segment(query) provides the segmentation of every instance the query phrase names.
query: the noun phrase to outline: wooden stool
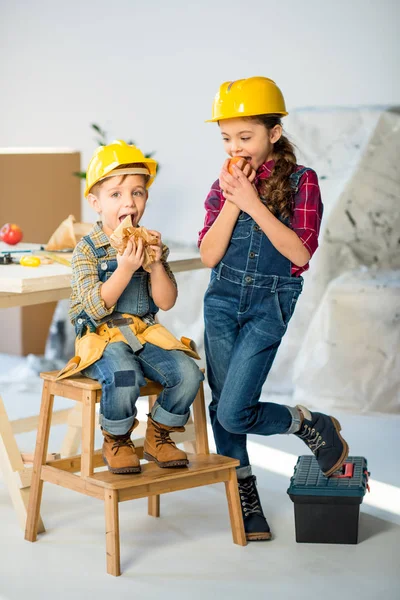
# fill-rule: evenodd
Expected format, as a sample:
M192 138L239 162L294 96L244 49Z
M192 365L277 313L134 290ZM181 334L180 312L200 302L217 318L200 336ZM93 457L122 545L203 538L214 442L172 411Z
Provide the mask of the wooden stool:
M142 464L142 473L131 475L117 475L105 470L95 472L95 467L105 467L100 450L94 450L96 404L101 399L101 385L96 381L79 375L56 382L57 372L41 373L44 381L27 517L25 539L34 542L37 538L43 482L46 481L103 500L105 504L107 573L116 576L120 575L120 552L118 503L127 500L148 497L148 511L151 516L159 517L159 494L221 482L225 483L233 539L234 543L244 546L246 542L236 476L237 460L209 453L205 411L203 384L201 383L193 407L193 413L196 442L196 454L189 454L189 468L161 469L154 463ZM82 448L81 455L47 461L47 454L54 396L65 397L82 403ZM149 396L151 404L163 388L157 383L149 381L141 390L140 396ZM143 446L135 446L138 457L143 458Z

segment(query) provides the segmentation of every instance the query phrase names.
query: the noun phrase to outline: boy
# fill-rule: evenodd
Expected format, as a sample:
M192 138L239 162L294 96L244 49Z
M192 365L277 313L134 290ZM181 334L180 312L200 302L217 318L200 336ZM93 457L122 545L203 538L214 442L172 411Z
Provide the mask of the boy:
M171 431L183 431L189 416L189 410L198 390L203 374L189 355L199 359L198 354L179 341L154 319L158 309L169 310L175 304L178 286L167 262L169 251L162 243L160 233L151 230L151 248L154 259L148 272L143 269L144 246L141 238L135 243L133 235L121 255L110 244L110 236L126 217L131 217L133 227L137 227L145 210L149 187L155 178L157 162L145 157L139 149L119 140L96 150L87 170L85 196L100 218L89 234L78 243L72 256L72 295L69 315L77 334L76 355L60 373L59 378L80 372L101 382L100 422L104 438L103 459L112 473L138 473L142 469L130 436L137 424L135 404L146 377L158 382L164 387L148 417L144 451L144 457L162 467L187 466L187 455L177 447L170 437Z

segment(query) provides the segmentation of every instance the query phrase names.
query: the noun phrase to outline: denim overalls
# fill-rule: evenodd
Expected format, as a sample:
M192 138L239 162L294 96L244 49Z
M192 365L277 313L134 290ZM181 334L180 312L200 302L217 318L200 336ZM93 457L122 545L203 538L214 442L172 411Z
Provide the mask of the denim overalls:
M178 350L165 350L147 342L135 353L131 346L123 342L115 342L107 346L99 360L85 369L82 374L100 381L102 388L102 394L100 410L100 423L107 432L117 435L125 434L133 424L137 411L135 406L141 387L146 384L145 377L158 382L164 387L151 412L153 419L162 424L170 426L182 426L187 422L190 412L190 407L197 393L200 381L205 377L194 361L183 352ZM150 322L154 322L154 315L158 309L148 292L149 274L140 268L133 275L132 279L118 300L115 311L143 317ZM117 268L117 259L104 258L107 253L104 247L96 248L90 237L86 235L83 239L90 245L98 260L98 273L100 281L105 282ZM98 325L112 319L115 313L100 322L95 322L83 311L75 321L76 332L79 337L85 330L94 331Z
M247 434L270 435L280 433L290 433L298 429L298 411L275 403L259 402L262 387L267 377L303 286L303 277L291 277L291 262L275 248L257 224L248 214L241 212L232 233L231 240L223 259L212 271L209 285L204 298L205 340L208 380L213 395L209 409L218 453L240 460L241 476L247 476L246 469L250 468L246 445ZM302 168L291 176L293 187L297 191L298 183L306 168Z

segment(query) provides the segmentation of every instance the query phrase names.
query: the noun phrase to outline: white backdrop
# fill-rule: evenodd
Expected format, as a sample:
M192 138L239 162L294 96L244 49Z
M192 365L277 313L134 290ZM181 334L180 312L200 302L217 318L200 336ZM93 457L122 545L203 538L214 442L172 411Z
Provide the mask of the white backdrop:
M136 0L121 0L117 3L101 0L37 0L13 2L0 0L0 80L1 146L47 146L70 147L81 151L84 170L95 146L89 123L100 123L112 137L133 138L145 152L155 150L162 167L159 177L152 189L146 224L161 229L166 237L188 242L194 242L203 219L203 201L210 185L217 177L224 156L217 126L203 123L210 115L212 99L222 81L260 74L273 78L283 90L289 110L301 106L400 104L400 78L396 75L400 56L397 28L400 14L400 3L395 0L338 0L328 3L317 0L281 0L253 0L250 5L240 0L203 0L195 4L182 0L153 0L149 3ZM84 220L93 220L94 215L83 200Z

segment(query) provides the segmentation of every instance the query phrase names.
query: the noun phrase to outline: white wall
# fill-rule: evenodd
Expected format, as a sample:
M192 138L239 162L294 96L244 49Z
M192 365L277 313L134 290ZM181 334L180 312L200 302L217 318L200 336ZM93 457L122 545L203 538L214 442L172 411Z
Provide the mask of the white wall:
M274 0L203 0L193 4L185 0L121 1L87 0L29 0L14 2L0 0L0 81L1 146L67 146L80 150L84 170L95 146L88 124L98 122L114 137L133 138L144 151L156 150L156 157L162 165L160 176L151 190L151 200L145 225L162 230L167 237L194 242L203 220L203 200L224 158L216 125L203 123L210 115L212 99L222 81L255 75L272 77L283 90L289 110L302 106L400 104L399 49L398 32L400 4L397 0L336 0L328 4L320 0L282 0L280 4ZM95 217L83 201L85 221Z

